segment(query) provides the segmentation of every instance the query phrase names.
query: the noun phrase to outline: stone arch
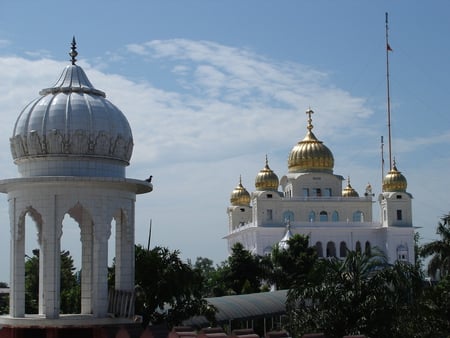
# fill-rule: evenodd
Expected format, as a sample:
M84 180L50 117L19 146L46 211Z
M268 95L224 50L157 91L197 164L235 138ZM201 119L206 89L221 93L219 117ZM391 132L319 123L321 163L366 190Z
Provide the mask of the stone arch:
M25 232L25 218L27 214L30 216L35 223L38 231L38 243L41 243L42 238L41 238L43 219L42 221L42 216L35 208L31 206L26 206L20 213L18 217L18 221L16 225L15 224L16 228L15 234L16 240L19 240L24 238Z

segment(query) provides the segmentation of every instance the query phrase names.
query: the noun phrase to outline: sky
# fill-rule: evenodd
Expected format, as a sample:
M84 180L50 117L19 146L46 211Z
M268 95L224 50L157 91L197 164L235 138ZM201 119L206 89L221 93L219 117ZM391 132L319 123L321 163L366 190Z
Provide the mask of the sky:
M264 167L266 154L270 166L280 178L287 173L287 157L293 146L306 135L306 109L313 109L314 134L333 152L335 160L334 173L351 179L352 185L361 195L369 182L377 196L381 191L381 135L385 142L385 159L387 146L385 12L389 13L390 74L392 153L398 168L408 180L408 190L413 196L413 219L424 243L436 238L436 226L441 216L449 212L450 118L450 46L448 42L450 2L435 0L432 5L424 1L359 1L241 0L215 1L207 0L177 1L85 1L70 2L42 1L1 1L0 9L0 178L11 178L19 176L10 154L9 139L19 113L42 89L53 85L70 59L68 54L73 35L77 39L78 63L96 88L106 92L107 98L122 110L131 125L135 146L126 177L144 179L153 174L154 192L136 197L136 243L147 246L150 219L152 223L151 247L158 245L179 251L184 260L208 257L218 264L226 259L228 222L226 211L231 193L242 174L242 183L251 193L257 172ZM0 196L0 281L9 281L9 222L7 196ZM68 218L63 223L63 249L69 249L77 261L80 249L79 232ZM27 251L35 245L35 227L27 225ZM379 207L374 202L375 221L379 219Z

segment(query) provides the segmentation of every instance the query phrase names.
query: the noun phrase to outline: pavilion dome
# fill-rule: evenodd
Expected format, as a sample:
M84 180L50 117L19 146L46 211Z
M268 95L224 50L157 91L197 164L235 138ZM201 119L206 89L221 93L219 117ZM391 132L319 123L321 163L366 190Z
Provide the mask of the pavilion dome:
M251 200L249 192L246 190L242 184L242 182L241 177L239 183L237 186L232 192L230 198L231 205L236 206L246 206L250 205L250 200Z
M347 186L343 189L342 193L342 197L359 197L359 195L355 189L351 186L350 182L350 178L348 178L347 182Z
M48 175L101 176L124 176L124 167L128 165L132 154L133 140L131 129L126 117L117 107L107 100L104 92L95 88L90 82L82 68L76 64L76 44L74 39L72 43L72 48L69 54L72 58L72 64L66 66L57 82L52 87L43 89L39 92L41 96L30 103L23 109L16 121L10 143L13 158L23 176ZM52 163L56 161L67 163L63 165L48 165L41 162Z
M279 184L279 180L278 176L274 173L275 172L269 168L268 162L267 155L266 157L266 161L265 166L264 168L260 170L255 179L255 186L257 191L263 191L270 190L277 191Z
M309 115L307 130L308 129L307 134L303 140L298 142L292 149L289 155L288 162L288 171L291 173L316 172L325 172L332 173L334 165L334 158L332 153L329 148L316 138L312 131L313 127L312 123L311 114L314 112L310 109L305 112Z
M405 177L401 172L397 170L396 166L394 163L393 167L385 177L384 176L383 183L383 191L386 192L406 192L407 186L407 181Z

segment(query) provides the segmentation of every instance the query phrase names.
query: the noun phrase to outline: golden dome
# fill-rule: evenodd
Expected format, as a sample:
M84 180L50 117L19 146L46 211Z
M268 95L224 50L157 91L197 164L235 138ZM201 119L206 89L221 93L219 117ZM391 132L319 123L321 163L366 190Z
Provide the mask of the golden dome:
M386 192L405 192L407 187L407 181L405 177L397 169L394 162L394 166L384 178L383 181L383 191Z
M312 123L311 114L314 113L310 108L306 112L309 116L307 129L308 131L304 139L296 144L290 152L288 162L288 172L304 172L319 171L332 173L334 165L334 158L329 148L316 138L312 131L313 127Z
M266 160L265 167L262 169L260 171L257 175L255 180L255 184L256 190L261 191L271 190L276 191L278 190L279 183L279 179L277 175L271 170L268 164L268 160L266 155Z
M348 177L346 189L345 187L342 192L342 197L359 197L359 195L356 190L354 190L350 183L350 178Z
M250 195L248 191L243 187L242 182L240 177L239 183L236 188L235 188L231 194L230 201L233 206L248 206L250 203Z

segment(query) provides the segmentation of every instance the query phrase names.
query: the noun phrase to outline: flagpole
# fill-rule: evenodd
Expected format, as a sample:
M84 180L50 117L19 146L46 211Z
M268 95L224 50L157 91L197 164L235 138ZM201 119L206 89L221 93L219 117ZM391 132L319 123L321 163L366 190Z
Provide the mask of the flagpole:
M387 120L388 126L388 142L389 170L393 169L392 164L392 150L391 145L392 141L391 136L391 116L390 93L390 87L389 64L389 52L392 50L389 44L388 37L388 14L386 11L385 15L386 33L386 67L387 89L387 115L388 122Z
M147 251L151 250L150 249L151 234L152 230L152 219L150 219L149 230L148 238Z
M384 175L384 143L383 136L381 136L381 181L383 185Z

